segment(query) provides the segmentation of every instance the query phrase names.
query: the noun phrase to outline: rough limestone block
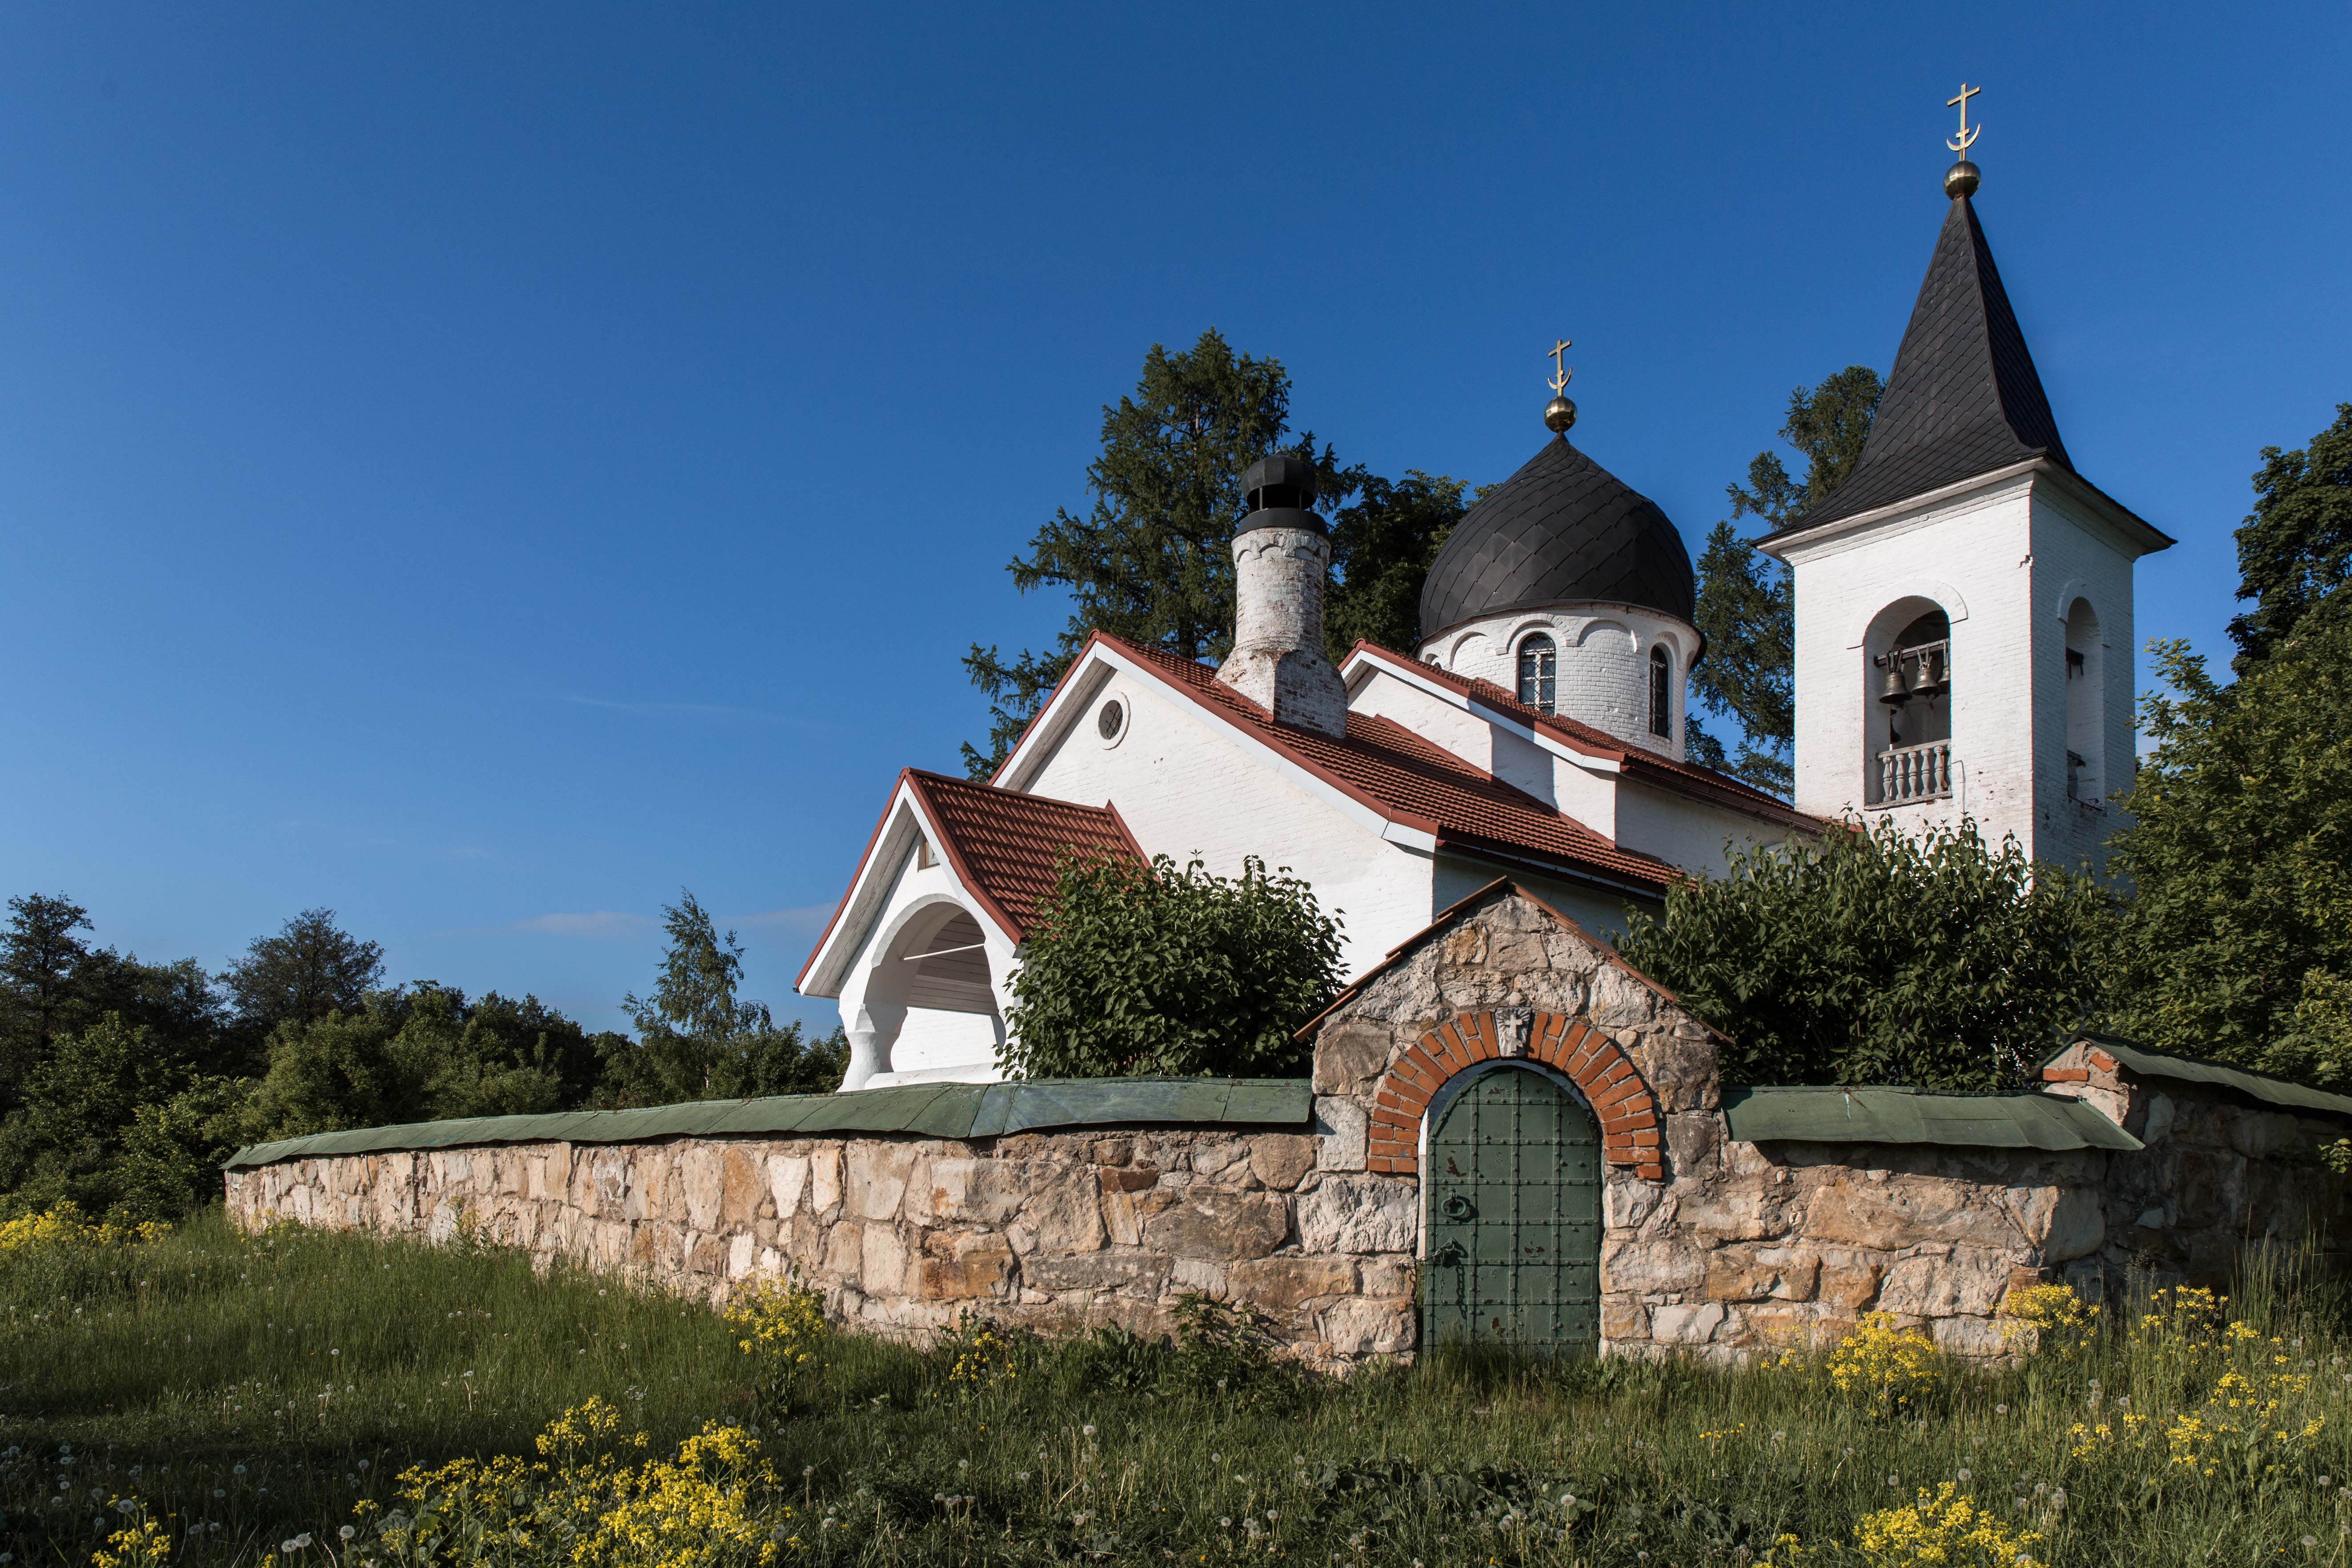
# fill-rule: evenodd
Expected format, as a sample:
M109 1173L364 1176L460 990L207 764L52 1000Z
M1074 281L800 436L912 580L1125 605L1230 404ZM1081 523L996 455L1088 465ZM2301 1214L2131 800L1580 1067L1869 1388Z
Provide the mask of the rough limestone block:
M896 1226L887 1222L867 1223L863 1229L860 1276L862 1289L871 1297L893 1295L906 1290L908 1250Z
M1030 1190L1020 1214L1008 1227L1008 1239L1016 1253L1062 1255L1091 1252L1105 1245L1106 1236L1099 1196L1099 1183L1092 1166L1028 1162Z
M1726 1318L1726 1308L1719 1302L1711 1301L1700 1304L1657 1306L1651 1310L1651 1338L1657 1343L1680 1346L1704 1344L1712 1340Z
M1391 1048L1391 1031L1376 1020L1351 1019L1332 1024L1318 1034L1314 1047L1313 1089L1318 1095L1367 1095L1388 1065Z
M1279 1194L1194 1185L1181 1190L1158 1188L1138 1202L1145 1246L1175 1258L1224 1261L1265 1256L1282 1245L1289 1231L1288 1202Z
M1389 1302L1353 1299L1333 1303L1318 1316L1321 1337L1335 1353L1347 1356L1397 1353L1412 1349L1416 1337L1415 1315L1410 1302Z
M909 1184L905 1200L907 1216L921 1223L944 1225L1002 1224L1017 1213L1027 1194L1029 1170L1027 1162L975 1159L947 1156L927 1161L919 1180Z
M779 1219L788 1219L798 1212L801 1197L807 1186L810 1173L809 1159L805 1154L773 1153L766 1158L766 1174L774 1214Z
M1981 1359L2006 1355L2011 1348L1999 1323L1980 1317L1948 1317L1937 1319L1931 1325L1931 1335L1937 1346L1951 1354Z
M1833 1166L1812 1173L1828 1178L1807 1196L1801 1233L1807 1239L1892 1253L1922 1244L1948 1243L1987 1247L2015 1248L2024 1246L2023 1236L1995 1193L1979 1184L1933 1177L1900 1176L1877 1182L1867 1179L1868 1173Z
M1649 1242L1617 1237L1604 1237L1601 1261L1602 1291L1658 1295L1700 1289L1706 1276L1705 1254L1681 1236L1666 1236Z
M1286 1255L1235 1262L1228 1272L1234 1299L1273 1312L1287 1312L1315 1299L1348 1295L1357 1289L1358 1269L1353 1258L1313 1258ZM1368 1279L1366 1295L1402 1295L1402 1289L1372 1289ZM1393 1276L1383 1276L1381 1284L1395 1284Z
M1000 1235L974 1231L949 1237L934 1235L927 1244L927 1253L919 1261L919 1292L928 1300L1003 1299L1013 1291L1018 1264L1010 1247Z
M1291 1191L1315 1164L1317 1141L1310 1136L1296 1134L1264 1134L1251 1140L1249 1156L1251 1173L1267 1187L1278 1191Z
M1317 1168L1326 1171L1358 1172L1366 1169L1369 1132L1369 1114L1364 1105L1356 1100L1319 1096L1314 1102L1315 1128L1318 1137Z
M845 1163L845 1194L849 1216L876 1222L895 1218L903 1204L915 1157L911 1145L857 1139L847 1145Z
M1989 1316L2005 1297L2015 1256L2010 1252L1956 1247L1948 1257L1920 1255L1897 1259L1888 1268L1879 1291L1878 1304L1881 1310L1931 1319L1961 1314Z
M1022 1279L1026 1286L1046 1292L1096 1292L1144 1288L1155 1294L1170 1277L1173 1260L1164 1255L1120 1250L1066 1257L1034 1256L1021 1262Z
M1419 1185L1416 1182L1375 1176L1328 1176L1297 1201L1301 1250L1315 1254L1392 1252L1412 1254L1419 1241Z
M842 1152L839 1144L821 1145L810 1152L810 1205L812 1213L819 1219L829 1221L837 1217L844 1194Z

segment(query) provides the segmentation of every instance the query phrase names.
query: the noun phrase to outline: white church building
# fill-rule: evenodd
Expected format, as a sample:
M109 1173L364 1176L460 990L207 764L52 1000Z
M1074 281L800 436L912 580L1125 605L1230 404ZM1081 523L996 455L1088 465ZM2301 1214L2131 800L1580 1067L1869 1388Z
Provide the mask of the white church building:
M1685 760L1686 678L1703 654L1690 554L1666 515L1566 439L1576 412L1563 395L1544 411L1551 438L1458 523L1427 577L1417 650L1358 645L1336 669L1325 651L1321 605L1331 552L1308 464L1279 455L1253 467L1234 538L1237 618L1233 653L1216 668L1097 633L993 777L986 784L909 769L898 777L844 898L796 983L803 994L837 999L853 1053L844 1089L920 1081L994 1079L1024 933L1067 850L1163 855L1235 876L1251 855L1299 875L1345 923L1347 977L1360 974L1465 896L1504 875L1605 936L1686 873L1719 868L1728 848L1885 815L1906 826L1973 817L1991 842L2011 833L2036 859L2098 865L2133 759L2133 561L2172 542L2074 469L1971 203L1978 172L1964 161L1946 179L1950 206L1859 466L1821 506L1759 542L1794 574L1796 734L1794 805Z

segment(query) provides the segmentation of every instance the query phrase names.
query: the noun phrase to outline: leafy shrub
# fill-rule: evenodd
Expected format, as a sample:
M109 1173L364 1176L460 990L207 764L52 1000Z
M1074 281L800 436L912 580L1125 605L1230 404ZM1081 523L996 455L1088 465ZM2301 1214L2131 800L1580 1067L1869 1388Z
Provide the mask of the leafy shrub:
M1669 889L1662 918L1634 911L1621 947L1626 956L1733 1040L1722 1056L1727 1083L1891 1083L1945 1089L2004 1089L2024 1083L2062 1030L2080 1026L2101 1008L2114 921L2108 896L2089 879L2028 860L2013 839L1988 847L1972 821L1912 837L1884 817L1869 832L1832 830L1820 840L1734 849L1721 877L1702 874Z
M1165 855L1148 865L1101 853L1062 860L1054 892L1036 916L1016 979L1003 1064L1014 1076L1035 1078L1167 1075L1287 1076L1305 1072L1310 1055L1292 1034L1338 994L1341 924L1322 910L1307 883L1250 856L1236 879L1210 875L1197 859L1180 870Z

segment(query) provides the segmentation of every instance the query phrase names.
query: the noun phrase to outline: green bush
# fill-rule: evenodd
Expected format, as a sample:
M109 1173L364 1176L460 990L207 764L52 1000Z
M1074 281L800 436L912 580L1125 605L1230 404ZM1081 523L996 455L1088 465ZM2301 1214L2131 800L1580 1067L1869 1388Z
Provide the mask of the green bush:
M1251 856L1238 879L1213 877L1196 860L1181 869L1163 855L1146 867L1126 858L1099 854L1064 859L1054 891L1031 930L1014 989L1003 1065L1014 1076L1034 1078L1137 1076L1289 1076L1306 1072L1310 1053L1292 1038L1295 1031L1338 994L1341 924L1322 911L1307 883Z
M1727 1083L1886 1083L1970 1090L2021 1084L2063 1030L2084 1024L2103 1006L2116 918L2107 895L2087 878L2027 860L2013 839L1988 847L1972 821L1908 837L1884 817L1869 832L1834 828L1820 839L1733 850L1724 876L1700 876L1670 890L1662 918L1634 912L1621 948L1625 956L1733 1040L1723 1055Z

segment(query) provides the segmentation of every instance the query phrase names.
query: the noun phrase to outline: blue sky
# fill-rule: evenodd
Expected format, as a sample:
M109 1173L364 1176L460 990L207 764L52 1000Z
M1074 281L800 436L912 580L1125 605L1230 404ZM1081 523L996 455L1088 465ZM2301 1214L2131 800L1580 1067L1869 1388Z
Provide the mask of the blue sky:
M659 906L685 885L744 935L751 989L786 1015L825 1018L790 985L902 764L949 770L984 717L957 663L970 641L1045 642L1064 611L1014 593L1002 567L1058 504L1079 509L1102 405L1132 385L1144 350L1214 327L1293 372L1296 416L1351 461L1497 480L1537 448L1551 338L1573 337L1580 444L1700 538L1797 385L1854 361L1887 367L1939 223L1951 93L1981 82L1980 211L2078 466L2182 542L2139 569L2139 631L2220 650L2257 449L2305 441L2352 393L2342 84L2352 9L2313 7L1316 7L132 6L12 7L0 28L0 890L67 891L92 909L101 942L216 965L306 905L385 943L393 976L535 994L602 1027L655 968Z

